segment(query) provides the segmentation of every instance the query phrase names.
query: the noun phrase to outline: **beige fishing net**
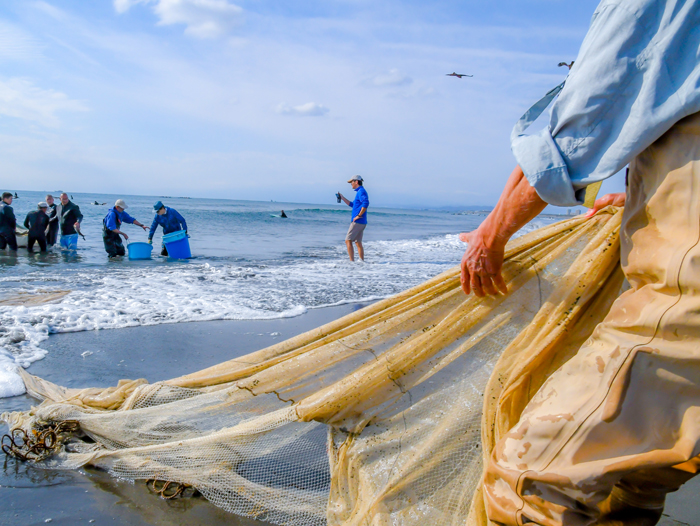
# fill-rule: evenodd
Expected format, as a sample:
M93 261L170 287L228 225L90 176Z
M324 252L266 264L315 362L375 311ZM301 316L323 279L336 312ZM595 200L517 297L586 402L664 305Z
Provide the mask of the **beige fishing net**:
M486 525L479 489L483 460L498 437L517 421L520 412L548 375L572 355L606 313L622 287L618 239L621 211L607 209L590 220L573 218L522 236L509 244L504 268L509 294L490 298L466 297L460 288L458 267L415 287L290 340L192 374L157 384L126 380L111 388L66 389L23 373L29 393L45 401L28 412L1 415L11 428L28 432L28 442L55 428L57 446L34 452L39 464L51 469L73 469L89 463L123 479L171 481L196 488L207 499L229 512L282 525Z

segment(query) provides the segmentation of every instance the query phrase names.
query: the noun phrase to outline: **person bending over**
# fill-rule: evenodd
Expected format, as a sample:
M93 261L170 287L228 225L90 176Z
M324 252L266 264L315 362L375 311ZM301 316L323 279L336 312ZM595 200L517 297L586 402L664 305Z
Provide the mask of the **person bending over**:
M103 220L103 239L105 250L110 258L125 255L125 248L119 236L123 236L125 240L128 240L128 235L120 230L122 223L134 224L140 227L145 231L147 227L125 212L128 206L123 199L118 199Z
M153 207L156 212L149 232L148 241L152 245L152 239L158 226L162 226L164 235L183 230L187 233L188 228L184 217L174 209L163 205L162 201L157 201ZM168 256L168 252L165 244L162 244L161 256Z

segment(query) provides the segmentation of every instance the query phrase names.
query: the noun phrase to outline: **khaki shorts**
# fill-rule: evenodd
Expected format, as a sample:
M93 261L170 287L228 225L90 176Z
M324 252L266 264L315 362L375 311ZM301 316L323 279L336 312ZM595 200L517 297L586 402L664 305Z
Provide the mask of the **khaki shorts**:
M363 233L367 225L365 224L361 224L356 222L352 222L348 230L346 237L346 241L362 242L363 237Z

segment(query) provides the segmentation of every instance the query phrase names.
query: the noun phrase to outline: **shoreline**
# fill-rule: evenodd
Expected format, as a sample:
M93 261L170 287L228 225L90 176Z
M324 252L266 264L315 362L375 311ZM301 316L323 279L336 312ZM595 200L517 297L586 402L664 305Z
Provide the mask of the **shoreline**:
M146 378L150 383L176 377L258 350L329 322L365 306L370 303L351 303L338 306L312 309L299 316L266 320L229 320L131 327L121 329L52 334L43 346L49 353L45 358L32 364L28 372L67 387L107 387L124 378ZM204 526L265 526L264 522L238 517L214 506L202 497L165 501L150 492L140 480L134 483L114 478L104 472L89 467L73 471L48 471L2 456L0 475L0 490L5 506L0 507L0 524L11 526L41 525L51 519L50 524L70 526L77 524ZM700 503L696 502L695 495L700 489L700 476L667 498L667 507L659 526L700 526ZM0 412L26 410L37 403L25 395L0 399ZM6 426L1 424L0 435L7 432Z
M107 387L124 378L146 378L150 383L173 378L258 350L329 322L365 306L370 303L353 303L344 305L310 310L297 317L266 320L230 320L146 326L107 330L52 334L42 347L50 351L45 358L32 364L28 372L63 386L72 387ZM81 524L199 526L263 526L267 523L235 516L215 506L202 497L166 501L151 493L142 481L132 483L114 478L102 471L85 467L75 471L50 471L37 469L2 454L0 462L0 493L4 505L0 507L0 524L7 526L43 525L50 518L50 524L70 526ZM26 395L0 399L0 413L25 410L38 403ZM0 435L7 432L6 424L0 424Z

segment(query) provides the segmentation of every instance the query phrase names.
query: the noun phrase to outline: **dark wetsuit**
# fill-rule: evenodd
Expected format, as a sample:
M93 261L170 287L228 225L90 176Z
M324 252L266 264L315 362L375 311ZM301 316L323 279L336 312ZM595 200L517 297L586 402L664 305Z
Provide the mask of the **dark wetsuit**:
M48 210L49 226L46 235L47 246L53 246L57 240L57 236L59 228L59 219L57 215L57 211L56 204L51 204L53 205L49 205L49 212Z
M16 220L12 206L7 204L4 201L0 203L0 249L4 249L8 247L12 250L17 251L16 228Z
M72 235L77 233L74 224L82 221L83 217L82 213L80 211L79 207L69 200L65 205L62 205L61 213L59 219L60 223L61 235L65 236Z
M46 213L40 210L36 210L28 213L24 222L24 226L29 229L27 250L32 253L35 242L39 244L40 250L44 253L47 249L47 240L45 234L47 228L49 224L49 218Z

